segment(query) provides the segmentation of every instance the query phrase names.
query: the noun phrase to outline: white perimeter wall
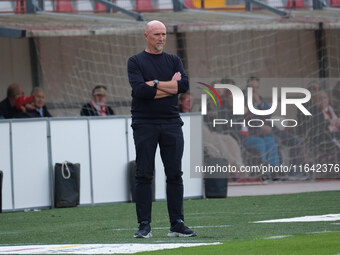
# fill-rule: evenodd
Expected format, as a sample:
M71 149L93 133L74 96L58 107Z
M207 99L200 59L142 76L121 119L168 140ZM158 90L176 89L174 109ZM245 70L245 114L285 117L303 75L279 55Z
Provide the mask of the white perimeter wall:
M131 119L125 116L116 116L112 118L64 118L13 120L9 121L5 120L0 120L0 168L4 173L2 196L4 211L21 210L29 208L51 207L53 203L53 172L55 163L61 163L65 160L74 163L80 163L81 167L80 200L81 205L121 202L130 201L127 166L128 162L135 159L135 150L132 136ZM190 155L190 139L194 139L196 144L202 144L201 119L201 115L186 115L181 117L184 122L183 131L185 139L185 145L182 163L183 167L184 193L184 197L203 197L203 190L202 179L190 178L190 160L197 162L202 162L202 150L199 148L193 159L193 154ZM165 184L165 177L158 149L156 156L156 200L166 199ZM190 122L195 123L194 138L190 128Z

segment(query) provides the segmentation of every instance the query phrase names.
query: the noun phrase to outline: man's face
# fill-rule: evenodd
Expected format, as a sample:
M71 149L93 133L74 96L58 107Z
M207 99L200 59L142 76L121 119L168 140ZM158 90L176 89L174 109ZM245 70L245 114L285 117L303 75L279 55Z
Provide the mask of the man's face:
M105 105L106 101L106 96L104 95L99 94L97 95L93 95L93 99L95 103L101 106Z
M318 100L318 104L319 108L323 110L324 109L329 106L329 98L326 92L322 91L320 92L319 93L317 99Z
M18 89L18 94L15 95L15 99L17 99L19 97L24 95L24 92L22 88L20 86Z
M253 89L253 95L255 94L259 94L259 89L260 85L258 81L254 80L248 83L248 87L252 87Z
M185 95L180 101L181 107L183 112L190 112L191 106L191 95Z
M9 99L13 101L13 104L11 105L15 105L15 103L19 97L24 96L24 92L22 88L21 87L17 88L15 96Z
M314 83L311 85L317 92L320 88L320 84L315 82L316 83Z
M166 43L166 28L161 24L155 24L146 32L145 33L145 37L147 42L148 48L152 49L157 52L162 52Z
M34 97L35 107L39 109L40 108L44 106L45 102L45 95L43 91L37 91L34 93Z

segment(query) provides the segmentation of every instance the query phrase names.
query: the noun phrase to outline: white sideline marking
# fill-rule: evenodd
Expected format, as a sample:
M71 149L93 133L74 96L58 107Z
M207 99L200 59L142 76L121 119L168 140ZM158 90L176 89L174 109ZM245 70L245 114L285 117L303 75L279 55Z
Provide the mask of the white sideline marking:
M275 239L279 239L289 237L292 235L280 235L278 236L272 236L264 238L262 239L266 240Z
M327 215L323 215L307 216L290 218L278 219L268 220L260 221L256 221L252 223L268 223L287 222L309 222L328 221L336 221L340 220L340 214L328 214Z
M122 244L77 244L55 245L37 245L15 246L0 246L0 254L118 254L131 254L139 252L149 251L153 251L167 249L172 249L182 247L192 247L210 245L217 245L222 243L216 242L214 243L176 243L154 244L144 244L140 243Z
M232 225L209 225L205 226L190 226L190 228L220 228L229 227ZM138 228L115 228L111 230L118 231L133 231L137 229ZM159 230L168 229L171 227L151 227L151 229L155 230Z
M339 232L337 231L329 231L326 230L322 231L309 232L306 234L319 234L326 233L330 233Z

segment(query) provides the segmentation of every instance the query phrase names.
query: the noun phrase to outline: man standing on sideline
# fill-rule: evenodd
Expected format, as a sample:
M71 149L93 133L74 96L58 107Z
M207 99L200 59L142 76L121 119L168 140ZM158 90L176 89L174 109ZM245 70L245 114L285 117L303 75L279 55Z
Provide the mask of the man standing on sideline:
M152 236L151 231L152 183L154 171L155 153L158 143L166 177L166 183L167 203L171 226L168 236L196 236L196 233L184 225L183 200L183 186L181 165L184 143L182 129L183 123L178 112L178 94L186 92L189 87L188 78L184 71L182 61L175 55L169 54L163 51L166 41L166 28L164 24L155 20L147 23L144 35L147 45L145 50L129 58L128 63L128 75L132 90L132 105L131 109L133 134L136 152L136 165L137 163L135 193L136 209L139 226L138 230L133 236L137 238L147 238Z

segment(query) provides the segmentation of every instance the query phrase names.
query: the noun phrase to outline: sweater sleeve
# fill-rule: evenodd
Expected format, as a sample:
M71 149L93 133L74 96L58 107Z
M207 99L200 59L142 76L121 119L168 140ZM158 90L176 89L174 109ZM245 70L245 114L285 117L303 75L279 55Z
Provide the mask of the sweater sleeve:
M177 58L177 72L179 71L181 74L181 79L182 80L178 81L178 94L187 92L189 89L189 84L188 77L184 70L183 64L180 58L178 56Z
M137 98L152 99L155 97L156 93L157 92L155 88L150 86L145 83L143 76L138 64L137 60L134 56L129 58L127 67L129 82L132 88L132 96Z

